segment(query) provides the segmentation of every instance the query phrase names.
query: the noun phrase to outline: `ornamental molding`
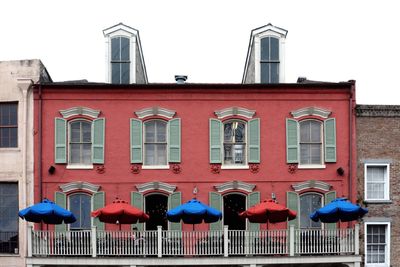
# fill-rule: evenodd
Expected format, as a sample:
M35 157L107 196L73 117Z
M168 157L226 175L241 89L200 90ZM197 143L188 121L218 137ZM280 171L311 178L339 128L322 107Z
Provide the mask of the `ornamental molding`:
M318 189L324 191L328 191L331 189L332 185L329 184L321 181L315 180L309 180L307 181L295 184L292 185L293 189L297 192L308 189Z
M359 117L400 117L400 105L357 105L356 109L356 116Z
M290 112L294 119L295 118L300 118L306 116L317 116L325 119L329 117L332 112L328 110L322 108L314 107L305 107L307 108L303 108L296 110Z
M147 108L134 112L139 119L142 119L151 116L159 116L164 117L168 119L170 119L174 117L176 113L174 110L170 110L165 108L157 107L149 107L151 108Z
M94 119L98 118L99 114L100 114L100 110L96 110L86 107L75 107L68 109L59 111L62 116L66 119L71 117L74 116L82 115L90 117Z
M156 190L163 191L167 193L171 194L176 190L177 186L166 183L155 181L153 182L152 182L136 185L138 192L143 193L147 192L148 191L152 191Z
M239 107L231 107L220 110L218 110L214 112L218 119L222 119L226 117L233 116L241 116L249 119L253 118L254 114L255 114L255 110L250 110L245 108Z
M256 185L247 183L240 181L231 181L218 185L214 186L214 188L218 191L216 192L222 193L226 191L233 190L241 190L250 193L254 191L255 186Z
M97 185L86 182L80 181L75 181L77 182L73 182L65 184L59 186L62 191L62 192L66 193L75 190L85 190L94 193L98 192L100 188L100 185Z

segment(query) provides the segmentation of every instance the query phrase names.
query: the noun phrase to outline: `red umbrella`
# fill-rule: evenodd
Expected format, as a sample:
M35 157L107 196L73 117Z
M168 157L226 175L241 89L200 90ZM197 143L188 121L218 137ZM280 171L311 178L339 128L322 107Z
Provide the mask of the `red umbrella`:
M91 217L98 217L101 222L117 224L133 224L139 222L143 222L147 221L150 217L143 211L137 208L132 206L125 201L117 198L113 203L107 205L102 208L96 210L91 213Z
M255 223L269 223L267 222L274 223L283 222L287 220L292 220L296 218L297 214L296 212L291 210L286 207L276 203L274 200L269 199L257 204L242 212L238 215L242 218L247 218L250 222Z

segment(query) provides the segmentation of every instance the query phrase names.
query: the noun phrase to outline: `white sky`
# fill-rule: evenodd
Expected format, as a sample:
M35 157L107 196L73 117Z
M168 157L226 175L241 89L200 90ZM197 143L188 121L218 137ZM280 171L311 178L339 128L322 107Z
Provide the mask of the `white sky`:
M54 81L85 79L96 82L105 82L105 48L102 30L120 22L139 30L149 82L173 83L175 74L188 75L188 83L241 83L251 30L269 23L288 30L286 45L286 82L295 82L300 75L312 80L339 82L352 79L357 80L357 104L400 104L400 66L400 27L399 2L394 0L375 1L365 0L304 1L294 0L256 0L248 1L226 0L144 0L140 1L128 0L97 1L93 0L39 0L11 0L0 3L0 60L41 59Z

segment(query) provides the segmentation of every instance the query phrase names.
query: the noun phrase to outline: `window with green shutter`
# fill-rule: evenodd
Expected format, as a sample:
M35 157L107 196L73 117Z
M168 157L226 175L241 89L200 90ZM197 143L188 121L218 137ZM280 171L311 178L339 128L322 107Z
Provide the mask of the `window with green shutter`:
M67 139L67 135L66 137L67 131L67 123L65 119L61 118L55 118L55 163L67 163L67 144L66 146Z
M144 210L144 201L143 194L142 194L138 192L131 192L131 205L141 210ZM144 224L142 223L131 224L133 230L143 231L144 229Z
M293 220L288 221L288 229L290 225L294 225L295 228L299 228L299 215L300 217L299 210L299 195L295 192L290 192L290 191L286 193L287 195L287 208L296 212L297 212L297 217Z
M247 197L247 209L255 205L260 203L260 192L251 192L253 193L249 193ZM256 231L260 230L260 224L258 223L251 223L249 222L248 226L248 230L252 231Z
M142 163L142 121L137 119L130 119L130 147L131 163Z
M325 194L325 199L324 204L326 205L333 201L335 198L336 200L336 191L330 191L326 193ZM325 228L328 229L336 229L336 223L325 223Z
M101 191L99 192L97 192L92 195L92 211L96 210L105 206L105 192ZM105 225L102 221L101 223L98 218L94 218L93 221L93 225L97 227L98 230L103 230L105 229Z
M181 192L175 192L171 194L170 194L168 198L168 209L170 210L180 205L181 205ZM169 230L177 230L181 231L182 230L182 226L181 223L174 223L170 222L169 225Z
M222 198L221 194L220 194L216 192L209 192L209 205L214 208L222 212L223 211L223 207ZM210 230L222 230L223 228L223 224L222 220L219 221L214 223L210 223Z
M325 162L336 162L336 122L335 118L331 118L324 121L324 131L325 157Z
M105 131L105 119L103 118L98 118L100 119L96 119L93 121L92 140L92 163L100 164L104 164L104 145L105 135L104 137Z
M169 162L177 163L181 162L181 119L179 118L174 118L176 119L171 119L168 123L168 154Z
M65 193L56 191L55 194L54 198L54 202L61 207L65 209L67 209L67 197ZM55 231L66 231L67 229L67 225L63 223L61 224L55 225Z

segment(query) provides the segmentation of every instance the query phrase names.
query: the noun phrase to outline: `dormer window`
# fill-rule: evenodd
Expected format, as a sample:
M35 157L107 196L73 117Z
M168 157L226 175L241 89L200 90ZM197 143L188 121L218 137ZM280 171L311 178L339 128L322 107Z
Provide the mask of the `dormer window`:
M147 76L140 42L139 33L137 30L120 23L103 31L106 42L106 81L114 84L147 83Z
M260 65L260 83L279 83L279 39L274 37L266 37L261 39L261 49L260 54L261 52Z

